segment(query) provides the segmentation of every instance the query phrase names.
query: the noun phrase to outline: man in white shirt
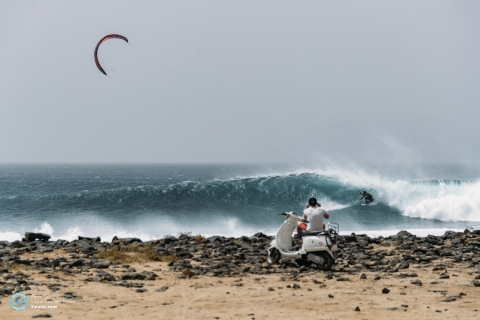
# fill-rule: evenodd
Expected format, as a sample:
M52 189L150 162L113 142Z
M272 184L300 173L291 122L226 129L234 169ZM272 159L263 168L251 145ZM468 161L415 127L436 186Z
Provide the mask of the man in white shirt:
M324 209L320 208L322 206L317 202L316 198L310 198L307 207L304 211L303 219L307 220L309 223L307 224L303 222L298 224L297 229L297 234L300 235L302 230L313 231L319 231L324 230L324 222L323 224L324 218L328 220L329 216L328 213Z

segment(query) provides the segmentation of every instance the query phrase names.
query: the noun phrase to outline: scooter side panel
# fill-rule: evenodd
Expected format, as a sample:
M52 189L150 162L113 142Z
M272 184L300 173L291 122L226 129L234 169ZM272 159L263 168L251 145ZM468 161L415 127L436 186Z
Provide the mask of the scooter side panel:
M303 249L307 252L329 250L328 246L327 245L327 240L325 236L312 236L308 237L304 237L303 240Z

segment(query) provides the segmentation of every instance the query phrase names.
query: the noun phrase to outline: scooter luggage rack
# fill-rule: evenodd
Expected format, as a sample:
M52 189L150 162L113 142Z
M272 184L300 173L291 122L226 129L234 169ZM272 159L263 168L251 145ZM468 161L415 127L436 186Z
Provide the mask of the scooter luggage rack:
M336 233L338 234L339 232L339 224L337 223L329 222L328 229L329 231L329 229L333 229L335 232Z

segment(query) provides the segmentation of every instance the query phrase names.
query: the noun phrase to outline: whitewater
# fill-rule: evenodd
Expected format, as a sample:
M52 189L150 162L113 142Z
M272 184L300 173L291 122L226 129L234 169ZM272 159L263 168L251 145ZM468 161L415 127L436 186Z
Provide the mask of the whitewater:
M415 179L369 172L360 168L284 169L274 169L264 166L242 165L0 165L0 240L18 240L28 231L49 233L55 239L73 240L79 236L99 236L108 242L113 237L136 237L147 240L185 233L234 237L253 234L259 231L273 235L284 219L277 214L286 210L301 213L308 198L315 197L330 214L330 221L339 223L341 233L348 234L352 232L374 236L386 236L402 230L407 230L420 236L442 234L447 230L461 231L470 226L480 225L480 182L473 173L469 179L447 179L434 177ZM375 202L368 206L362 205L358 192L364 190L373 194Z

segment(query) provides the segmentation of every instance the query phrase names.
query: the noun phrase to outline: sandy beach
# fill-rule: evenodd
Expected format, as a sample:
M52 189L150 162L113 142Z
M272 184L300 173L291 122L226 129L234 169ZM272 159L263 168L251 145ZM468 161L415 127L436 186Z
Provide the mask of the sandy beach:
M7 285L20 277L29 284L22 292L28 296L29 304L23 311L16 311L10 305L11 294L0 297L0 311L3 319L23 319L49 316L55 319L295 319L306 317L319 319L402 319L409 317L416 319L478 319L480 315L480 288L474 284L478 269L460 263L450 265L448 258L426 264L412 265L397 272L342 269L338 269L339 259L333 271L325 272L309 269L304 272L263 274L244 274L224 276L194 275L190 269L182 272L173 271L173 263L156 261L124 264L116 263L105 266L97 264L95 268L68 268L66 262L54 268L41 268L19 264L18 261L71 261L72 255L59 248L49 252L22 252L16 264L10 264L9 270L3 269L1 285ZM129 280L121 282L108 281L107 275L118 280L125 274L147 275L147 280ZM374 245L369 249L374 252L380 249L393 249ZM396 258L394 250L390 258ZM200 265L192 260L192 265Z

